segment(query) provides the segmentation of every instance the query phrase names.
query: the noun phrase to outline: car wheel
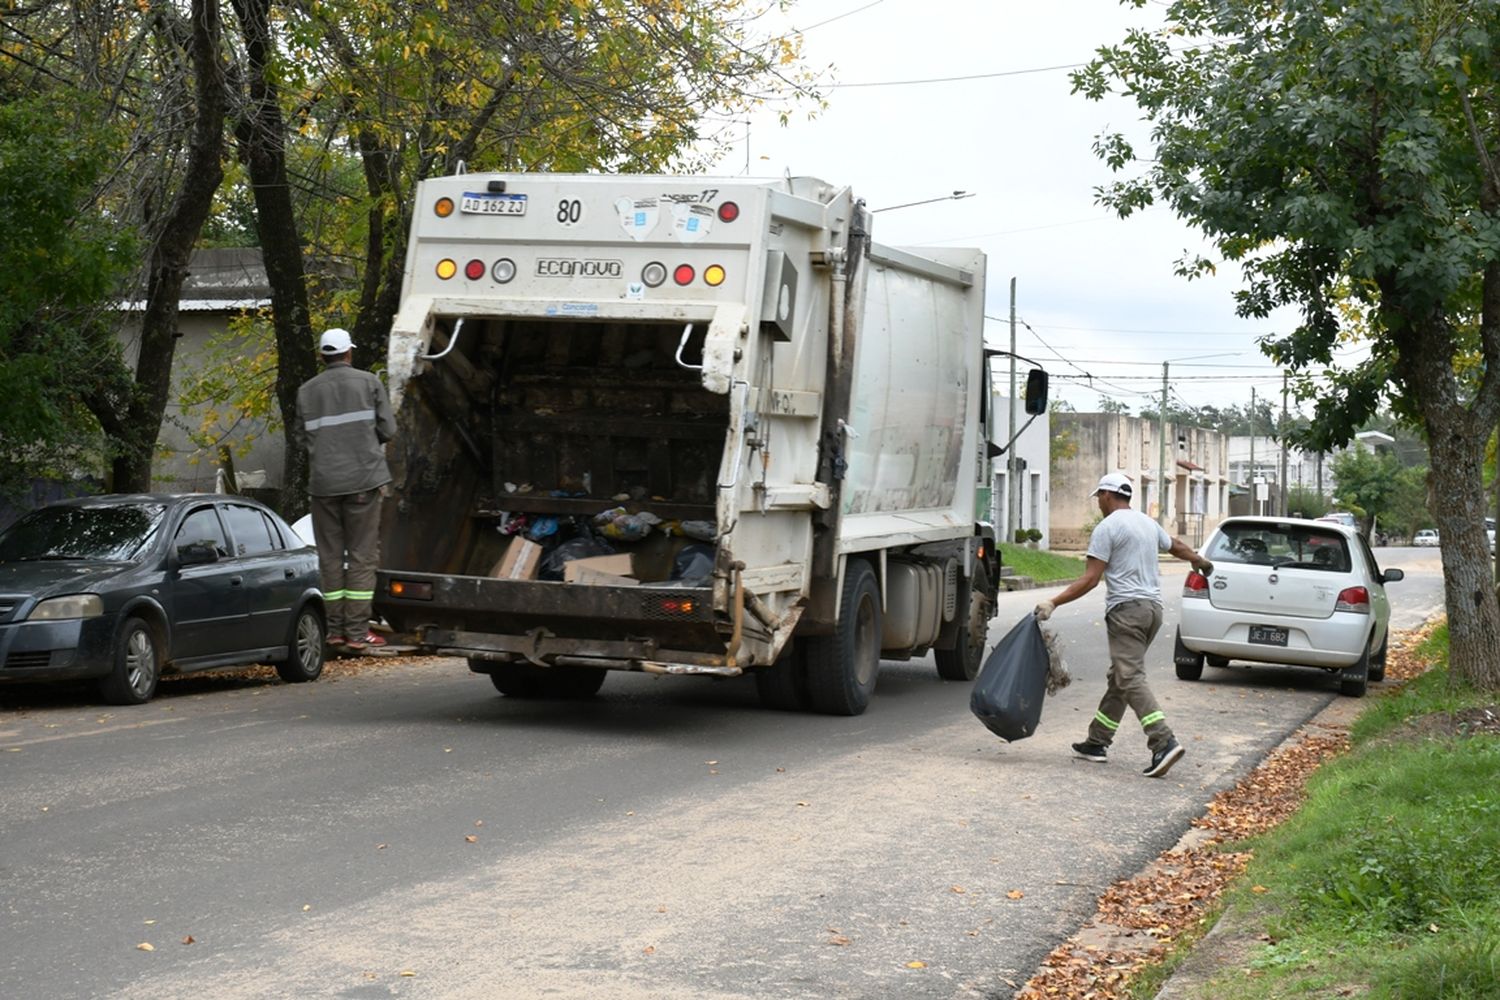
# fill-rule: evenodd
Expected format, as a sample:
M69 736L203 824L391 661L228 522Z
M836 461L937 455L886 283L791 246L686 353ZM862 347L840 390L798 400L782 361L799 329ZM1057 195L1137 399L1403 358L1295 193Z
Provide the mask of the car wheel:
M773 665L760 668L754 672L757 693L763 707L774 710L787 711L805 711L808 706L806 682L804 642L794 639L787 643L779 659Z
M161 660L155 634L147 623L140 618L127 618L122 628L114 650L114 661L110 673L100 679L98 688L100 696L107 703L117 705L133 705L146 703L154 694L160 677Z
M1342 670L1339 675L1340 681L1340 692L1343 696L1359 698L1365 696L1371 672L1369 652L1366 650L1355 664Z
M994 600L984 566L976 566L967 590L969 595L967 617L957 631L953 649L935 649L934 654L938 674L944 680L973 681L983 661L989 621L993 613Z
M854 716L865 711L875 686L878 673L882 630L882 613L879 589L873 568L863 559L850 559L846 567L839 616L832 635L809 637L806 641L808 693L812 709L823 714Z
M1388 648L1389 633L1387 629L1382 638L1381 645L1370 661L1369 680L1373 682L1380 682L1384 680Z
M1201 678L1205 658L1203 654L1193 652L1183 643L1179 629L1176 635L1174 646L1174 661L1177 677L1182 680L1196 681Z
M287 658L274 664L276 671L282 680L289 683L298 683L316 680L321 674L325 659L325 638L323 620L314 606L304 606L297 615L292 633L289 638Z

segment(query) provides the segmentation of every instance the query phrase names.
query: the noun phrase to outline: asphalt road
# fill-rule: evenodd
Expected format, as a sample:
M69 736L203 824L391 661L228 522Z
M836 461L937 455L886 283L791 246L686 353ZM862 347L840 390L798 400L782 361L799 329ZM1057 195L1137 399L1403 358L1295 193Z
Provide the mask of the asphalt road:
M157 700L138 709L101 709L79 691L0 688L0 996L7 998L393 997L492 998L889 998L1008 997L1052 947L1091 914L1099 892L1174 842L1209 799L1335 696L1335 679L1311 670L1207 670L1201 683L1177 682L1169 664L1180 571L1166 575L1168 620L1152 651L1153 685L1189 754L1165 780L1144 779L1145 741L1128 721L1106 767L1071 759L1067 744L1081 737L1103 687L1102 595L1093 595L1056 613L1076 682L1047 703L1039 733L1014 745L997 741L967 712L968 685L939 682L930 661L885 664L871 710L852 720L760 710L750 682L612 675L592 703L512 702L456 660L420 661L304 686L203 677L167 682ZM1435 550L1383 550L1411 575L1391 588L1398 627L1412 626L1441 609L1441 582ZM1050 590L1003 594L992 641Z

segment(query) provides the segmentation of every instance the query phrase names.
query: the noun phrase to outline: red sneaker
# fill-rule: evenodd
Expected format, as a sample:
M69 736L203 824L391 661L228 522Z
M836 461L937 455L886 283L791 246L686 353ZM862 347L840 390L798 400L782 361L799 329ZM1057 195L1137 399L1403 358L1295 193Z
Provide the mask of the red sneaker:
M361 641L361 645L373 647L382 647L387 645L386 640L379 634L369 631Z

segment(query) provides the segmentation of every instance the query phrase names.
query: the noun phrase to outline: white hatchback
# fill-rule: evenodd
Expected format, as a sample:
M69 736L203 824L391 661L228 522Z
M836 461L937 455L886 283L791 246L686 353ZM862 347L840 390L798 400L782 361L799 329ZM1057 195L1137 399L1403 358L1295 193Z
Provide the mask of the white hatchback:
M1201 551L1214 565L1210 576L1190 571L1184 586L1180 624L1173 654L1178 678L1199 680L1205 663L1220 668L1232 660L1324 668L1339 675L1341 693L1356 697L1364 695L1368 682L1384 679L1390 608L1383 585L1404 578L1400 568L1381 571L1368 545L1356 530L1330 521L1233 516L1220 524Z

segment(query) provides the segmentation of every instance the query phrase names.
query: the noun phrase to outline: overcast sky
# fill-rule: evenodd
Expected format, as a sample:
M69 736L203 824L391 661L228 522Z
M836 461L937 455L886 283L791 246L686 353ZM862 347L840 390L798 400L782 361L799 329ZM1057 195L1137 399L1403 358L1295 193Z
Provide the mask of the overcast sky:
M1094 190L1111 176L1090 150L1095 136L1105 129L1128 129L1143 142L1146 132L1132 103L1094 103L1069 93L1068 68L1089 60L1097 46L1122 40L1129 26L1156 24L1162 8L1154 2L1139 12L1110 0L799 0L785 18L768 14L766 27L783 22L804 29L805 58L812 67L833 66L828 109L810 121L799 115L785 128L770 117L749 121L749 148L738 141L714 172L760 176L809 175L850 186L874 209L966 191L976 196L877 213L874 239L892 245L978 246L988 254L987 341L1008 347L1009 282L1017 280L1018 353L1037 360L1052 373L1054 392L1082 411L1097 410L1101 394L1117 399L1136 411L1159 400L1163 361L1171 362L1172 390L1179 401L1192 405L1248 402L1252 387L1280 402L1281 374L1255 347L1256 334L1290 330L1294 314L1253 322L1235 317L1231 292L1239 285L1237 268L1192 284L1172 274L1175 260L1204 243L1162 206L1122 222L1096 204ZM958 77L950 82L912 82Z

